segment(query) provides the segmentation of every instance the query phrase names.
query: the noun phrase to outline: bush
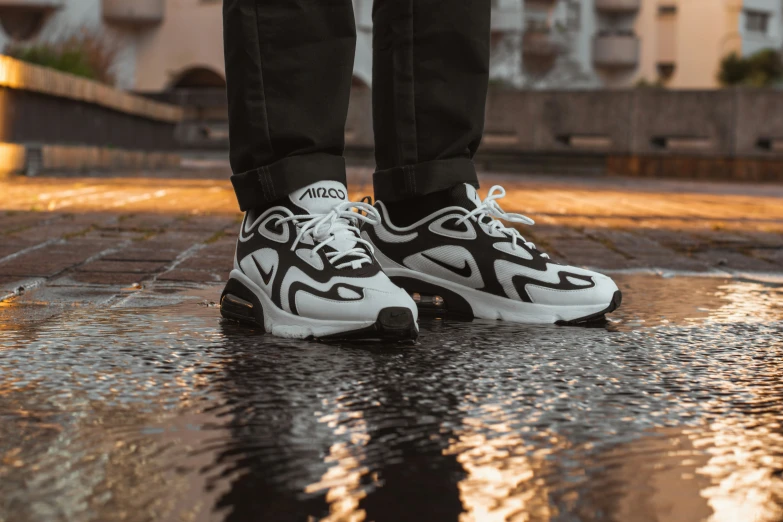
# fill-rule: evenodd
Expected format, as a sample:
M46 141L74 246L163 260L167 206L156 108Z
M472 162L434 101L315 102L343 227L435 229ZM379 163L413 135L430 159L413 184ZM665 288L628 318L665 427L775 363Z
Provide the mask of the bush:
M718 79L722 86L738 86L767 87L777 85L783 82L783 59L778 51L771 49L766 49L747 57L741 57L733 52L724 58L721 62Z
M115 80L112 69L118 50L117 46L103 36L87 31L80 31L52 41L40 42L29 44L13 44L5 49L5 54L25 62L55 69L63 72L113 85Z

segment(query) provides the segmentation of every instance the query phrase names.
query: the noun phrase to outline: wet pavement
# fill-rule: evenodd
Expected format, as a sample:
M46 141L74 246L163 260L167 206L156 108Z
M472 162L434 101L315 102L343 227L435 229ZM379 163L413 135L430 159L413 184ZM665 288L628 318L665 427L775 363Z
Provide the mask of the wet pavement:
M220 319L216 303L221 285L185 285L160 281L143 288L40 286L0 305L0 522L79 520L397 521L780 521L783 515L783 286L778 282L721 277L666 277L622 273L616 278L627 299L603 328L532 327L492 322L423 321L417 345L330 344L276 339Z
M227 278L240 219L226 166L159 172L0 179L0 301L16 294L20 287L105 285L146 286L160 282L183 284L221 282ZM516 176L487 173L481 175L483 194L495 183L503 184L509 193L500 203L507 211L524 213L536 220L536 227L521 227L522 234L554 258L571 264L605 270L633 270L665 274L688 272L755 278L783 274L783 185L667 181L636 179ZM357 199L372 193L370 169L353 168L349 172L351 198Z
M783 518L783 186L627 179L481 175L484 190L499 182L509 190L503 208L532 216L538 224L521 232L556 259L612 273L624 293L623 306L604 327L586 329L424 319L417 345L327 344L276 339L220 319L217 300L231 264L238 218L225 166L194 166L174 172L0 179L0 417L0 522L55 521L472 521L773 522ZM350 169L352 198L371 193L369 169Z

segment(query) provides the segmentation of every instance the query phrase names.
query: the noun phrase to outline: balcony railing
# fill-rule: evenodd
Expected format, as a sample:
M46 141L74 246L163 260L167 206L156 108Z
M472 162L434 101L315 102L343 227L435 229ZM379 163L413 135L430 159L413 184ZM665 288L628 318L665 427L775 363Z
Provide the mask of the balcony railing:
M63 6L63 0L0 0L0 10L4 9L19 8L27 10L34 10L47 11L59 8Z
M164 0L102 0L103 17L106 22L120 25L139 26L150 26L162 23L164 15Z
M600 11L612 13L630 13L639 11L641 6L641 0L595 0L595 5L597 10Z
M25 40L33 38L39 34L52 11L62 7L64 0L0 0L0 26L5 34L13 40Z
M631 33L604 33L596 36L594 40L593 55L594 64L598 67L609 68L632 68L637 66L639 61L640 42L637 36Z
M563 52L563 45L555 39L550 29L529 23L523 36L522 52L523 56L536 57L543 57L554 56Z

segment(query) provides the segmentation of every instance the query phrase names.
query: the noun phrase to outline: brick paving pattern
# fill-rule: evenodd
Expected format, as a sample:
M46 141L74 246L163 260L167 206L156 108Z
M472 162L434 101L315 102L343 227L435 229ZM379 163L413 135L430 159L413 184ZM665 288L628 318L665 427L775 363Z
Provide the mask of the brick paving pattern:
M0 181L0 300L15 294L21 287L33 285L64 286L111 285L134 288L155 283L196 284L224 282L231 267L237 226L240 221L225 168L206 170L183 170L125 177L75 177L7 178ZM727 274L783 274L783 186L635 182L619 179L558 179L486 175L481 179L484 191L497 181L505 185L509 195L501 203L505 210L524 213L538 221L535 227L520 227L522 233L554 258L574 264L607 270L648 269ZM371 193L369 169L352 169L349 176L354 199Z

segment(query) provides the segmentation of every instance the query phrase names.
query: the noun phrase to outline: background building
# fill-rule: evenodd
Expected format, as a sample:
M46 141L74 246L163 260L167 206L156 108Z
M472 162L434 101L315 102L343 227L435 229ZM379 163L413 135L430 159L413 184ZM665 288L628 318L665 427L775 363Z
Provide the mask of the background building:
M18 39L56 40L74 32L87 31L104 36L107 42L119 50L115 66L117 85L123 88L144 92L159 92L180 86L204 85L209 86L220 85L224 80L224 68L222 42L221 0L0 0L0 18L4 31L0 38L0 45L8 43L14 36Z
M764 48L783 49L783 0L492 0L492 82L519 88L623 88L643 82L678 88L716 88L716 74L721 59L732 51L746 56ZM100 34L118 48L114 70L118 87L155 94L179 88L220 87L224 82L222 45L221 0L0 0L0 47L12 41L53 40L73 32L85 30ZM354 77L359 84L371 83L372 0L354 0L358 37Z

